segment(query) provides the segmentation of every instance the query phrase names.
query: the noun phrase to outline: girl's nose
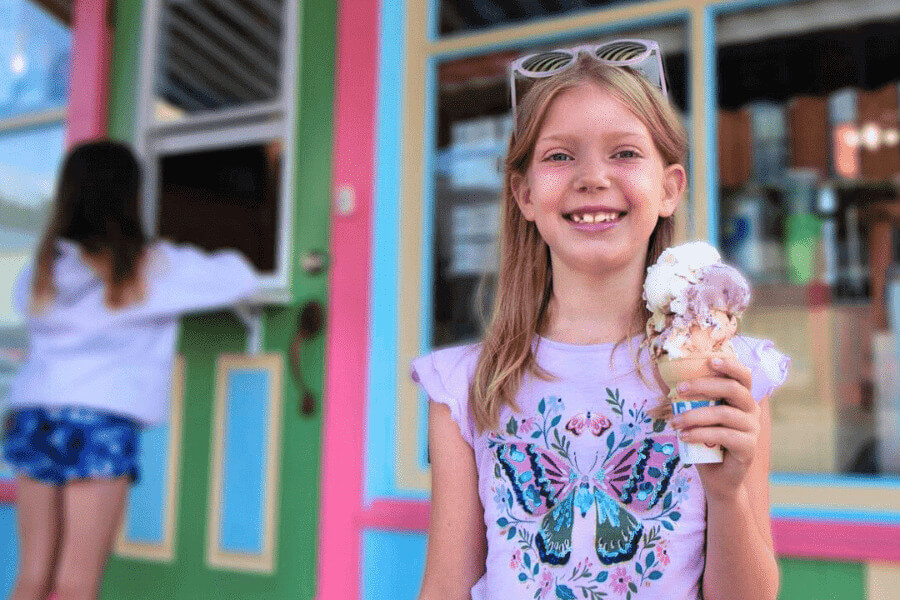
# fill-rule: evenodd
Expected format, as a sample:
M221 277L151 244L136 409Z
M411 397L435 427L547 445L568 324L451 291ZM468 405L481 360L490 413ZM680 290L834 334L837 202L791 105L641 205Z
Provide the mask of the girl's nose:
M602 161L597 160L587 162L582 166L574 183L577 191L583 193L589 193L604 189L610 186L608 175L605 166Z

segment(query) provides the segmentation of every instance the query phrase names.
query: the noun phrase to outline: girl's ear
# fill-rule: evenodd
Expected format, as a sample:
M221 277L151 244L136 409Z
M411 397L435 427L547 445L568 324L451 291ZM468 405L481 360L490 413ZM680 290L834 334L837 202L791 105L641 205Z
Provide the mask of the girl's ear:
M663 191L664 193L660 207L660 216L665 217L672 216L680 203L686 188L687 178L685 169L682 164L675 163L665 168L663 176Z
M529 221L534 221L534 207L530 197L530 187L527 181L527 177L519 173L513 173L511 177L511 189L517 204L525 219Z

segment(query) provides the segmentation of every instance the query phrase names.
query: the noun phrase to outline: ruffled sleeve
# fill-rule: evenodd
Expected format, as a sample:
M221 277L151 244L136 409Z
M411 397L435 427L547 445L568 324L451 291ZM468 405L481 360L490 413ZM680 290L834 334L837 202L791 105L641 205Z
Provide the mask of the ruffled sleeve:
M469 445L474 447L475 429L470 414L468 398L469 384L474 368L477 356L474 346L458 346L432 352L416 359L411 363L410 374L412 380L419 384L431 401L447 405L453 419L457 424L463 437Z
M734 340L734 345L739 361L752 370L752 385L751 392L754 399L758 402L772 394L786 380L791 362L790 357L778 351L770 340L758 339L745 336L739 336Z

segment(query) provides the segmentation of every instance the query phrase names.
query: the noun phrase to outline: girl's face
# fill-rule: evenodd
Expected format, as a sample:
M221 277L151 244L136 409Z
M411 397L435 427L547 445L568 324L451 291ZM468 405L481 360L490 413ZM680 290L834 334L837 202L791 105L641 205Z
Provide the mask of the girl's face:
M646 126L626 107L599 85L585 84L562 93L552 102L536 141L532 158L525 175L512 178L513 193L525 218L534 222L550 250L555 270L560 262L579 272L597 273L639 263L642 269L649 238L659 218L673 215L686 186L686 172L680 164L666 166Z

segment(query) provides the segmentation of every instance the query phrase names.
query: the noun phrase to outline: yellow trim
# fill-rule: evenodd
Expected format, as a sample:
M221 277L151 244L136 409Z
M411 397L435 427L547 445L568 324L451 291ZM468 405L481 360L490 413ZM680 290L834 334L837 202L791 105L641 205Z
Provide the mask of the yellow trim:
M430 42L424 50L429 54L444 54L518 43L528 43L530 39L569 35L573 31L589 29L599 24L627 23L682 12L695 12L701 15L705 7L724 3L700 0L666 0L654 2L644 2L589 11L579 12L573 15L550 19L544 19L536 22L497 28L487 31L455 36Z
M773 484L770 491L771 504L775 507L788 507L792 509L812 508L817 509L831 509L845 511L879 512L900 513L900 489L884 487L806 485L794 484Z
M279 497L278 491L281 454L283 358L281 354L265 354L256 356L236 355L220 355L217 364L214 424L212 435L212 452L207 530L206 562L209 566L229 570L270 574L274 572L276 561L276 540ZM222 492L224 468L223 462L228 375L232 370L263 370L268 372L270 379L270 392L268 408L268 433L265 471L263 552L258 556L221 550L219 535L221 521Z
M866 568L867 594L866 596L867 600L896 600L900 586L900 564L892 563L867 563Z
M174 365L170 401L170 409L166 485L164 501L163 540L161 544L149 544L128 539L125 525L128 521L128 505L117 538L115 549L116 555L132 558L164 562L173 562L175 557L175 540L177 521L178 490L180 482L181 446L182 438L185 379L185 359L181 356L177 356Z
M691 172L690 176L693 219L693 226L689 231L686 216L686 208L676 218L676 244L690 239L707 239L708 230L707 213L708 194L706 178L708 150L706 146L706 127L707 119L705 102L706 92L710 85L705 68L706 33L704 25L704 7L695 2L698 6L692 8L688 25L690 41L688 73L690 80L690 120L692 124L691 141Z
M422 259L424 168L423 161L417 159L425 154L425 82L427 62L426 29L426 3L409 3L406 15L406 36L404 114L402 137L401 163L403 167L400 234L398 306L398 348L397 441L395 468L398 488L405 490L429 490L430 470L422 468L418 459L418 425L428 414L419 414L418 391L408 375L408 365L420 352L419 338L424 318L420 311Z

